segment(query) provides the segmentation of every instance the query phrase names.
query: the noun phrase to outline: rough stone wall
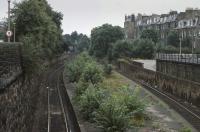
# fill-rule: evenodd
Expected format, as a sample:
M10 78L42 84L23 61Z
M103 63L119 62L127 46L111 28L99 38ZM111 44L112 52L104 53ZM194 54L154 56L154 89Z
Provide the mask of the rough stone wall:
M36 107L38 92L38 87L39 87L38 83L37 83L39 79L36 79L28 81L24 81L23 77L20 77L13 83L2 92L1 91L0 98L0 132L27 132L31 131L34 118L34 111Z
M199 82L200 84L200 65L198 64L183 63L179 62L166 61L162 60L157 60L157 64L156 62L157 67L157 71L166 74L182 79L191 80L189 81Z
M0 43L0 89L4 89L8 85L14 81L21 73L22 75L21 59L20 48L20 44L14 43L16 44L8 43Z
M133 39L134 39L136 34L135 33L135 22L131 21L128 21L124 23L124 29L126 37L126 38Z
M118 66L119 70L126 74L126 75L132 79L138 80L142 82L145 82L152 86L157 88L158 90L163 91L176 97L178 97L185 100L198 106L200 106L200 83L187 80L174 77L160 72L156 72L146 69L139 67L128 62L123 61L119 61L121 62L118 62Z
M31 126L33 122L33 115L37 98L39 79L35 78L31 80L25 80L24 75L23 77L21 63L22 62L21 57L20 48L20 44L2 43L0 43L0 97L0 132L27 132L31 130Z

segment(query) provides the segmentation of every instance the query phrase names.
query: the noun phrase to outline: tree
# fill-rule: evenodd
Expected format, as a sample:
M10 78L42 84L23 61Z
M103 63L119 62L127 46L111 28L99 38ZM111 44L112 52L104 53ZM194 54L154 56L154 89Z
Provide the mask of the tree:
M179 37L177 33L173 31L171 32L170 32L167 38L167 45L172 45L170 46L178 47L180 42L179 39Z
M188 48L192 47L192 42L191 37L188 37L188 36L182 40L182 47L187 47Z
M37 51L40 52L43 58L50 58L54 55L53 54L57 53L61 45L62 35L62 31L60 26L62 18L62 17L61 13L58 13L52 10L52 9L48 4L46 0L27 0L19 3L16 3L13 10L12 9L13 16L11 17L15 20L16 26L16 38L18 41L22 41L24 37L31 37L33 38L29 38L34 41L34 47L37 48Z
M80 35L80 36L77 46L78 51L81 52L85 50L89 49L90 43L90 39L85 35Z
M126 57L130 57L132 56L133 48L133 41L127 40L119 40L114 44L113 49L113 57L115 58Z
M95 56L101 58L105 57L108 53L110 46L111 48L111 43L117 42L116 41L124 38L124 34L121 27L117 26L113 26L108 24L105 24L99 27L95 27L97 28L92 29L91 34L91 39L90 54Z
M157 43L159 39L158 38L158 34L155 30L151 29L146 29L148 30L144 30L141 34L140 38L145 39L149 39L153 41L155 43Z
M148 59L152 59L154 55L155 49L154 50L154 45L153 41L152 41L148 39L138 39L140 40L136 40L134 43L133 50L133 57L137 58Z
M63 37L64 44L64 48L67 49L71 46L76 50L76 51L81 52L89 48L90 43L90 39L85 35L81 33L80 35L77 31L75 31L70 34L72 35L68 34L65 34Z

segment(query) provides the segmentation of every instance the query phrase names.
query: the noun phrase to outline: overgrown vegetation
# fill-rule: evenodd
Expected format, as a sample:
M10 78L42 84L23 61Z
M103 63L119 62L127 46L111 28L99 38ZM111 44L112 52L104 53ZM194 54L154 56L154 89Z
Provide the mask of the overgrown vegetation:
M40 62L42 62L46 60L51 60L56 55L61 53L62 51L61 44L62 46L62 37L61 22L63 15L59 12L53 11L53 10L47 2L46 0L28 0L17 3L14 4L14 8L12 10L12 22L16 23L16 41L23 42L22 49L24 60L24 67L25 73L30 74L35 73L32 71L38 71L38 66L36 65L41 65Z
M82 52L88 50L90 45L90 40L86 35L77 33L75 30L74 32L73 32L70 34L66 34L63 36L63 40L64 42L63 47L66 51L71 50L69 51Z
M91 34L91 42L90 49L89 51L90 55L94 55L94 56L99 58L103 58L107 56L110 50L110 47L112 50L112 43L115 43L116 41L124 38L124 34L122 28L118 26L114 26L107 24L105 24L99 27L95 27L97 28L92 29Z
M112 65L108 64L104 67L104 72L102 66L97 63L94 58L90 57L87 53L82 53L70 64L66 65L66 71L69 72L68 77L71 78L70 80L76 83L76 100L78 104L79 109L83 116L86 120L94 122L103 129L108 132L117 132L115 131L123 132L133 127L137 127L142 125L144 120L144 116L145 106L144 102L139 100L137 97L137 88L133 90L127 86L123 85L110 85L106 82L112 75L111 73ZM78 74L76 70L71 70L74 68L79 69ZM75 75L78 79L73 79ZM81 68L80 68L79 64L82 63ZM114 84L119 83L115 81ZM105 72L108 74L103 74Z

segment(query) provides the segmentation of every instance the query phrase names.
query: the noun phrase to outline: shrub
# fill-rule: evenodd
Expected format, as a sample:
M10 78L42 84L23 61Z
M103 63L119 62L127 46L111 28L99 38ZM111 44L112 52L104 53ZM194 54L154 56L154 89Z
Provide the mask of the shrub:
M99 107L103 99L105 99L104 92L93 85L91 83L88 88L85 91L80 97L79 103L80 107L80 111L83 113L83 117L88 120L89 118L89 120L93 120L94 114L94 113Z
M107 132L123 132L127 130L130 126L129 121L130 118L129 115L126 114L127 108L123 105L119 104L115 99L115 98L110 97L112 98L108 98L108 100L104 101L105 102L101 104L100 107L97 111L95 115L95 120L99 126Z
M86 64L94 61L92 57L91 57L85 52L84 52L81 54L76 58L75 59L75 60L66 66L67 70L67 73L69 77L69 80L72 82L78 82L81 76L81 74L82 74Z
M80 79L78 83L76 85L76 95L79 96L83 94L88 87L89 87L90 83L85 81L82 79Z
M92 63L87 63L84 68L83 71L82 75L81 76L82 80L87 82L91 82L92 84L96 84L102 82L103 80L103 71L100 65L99 65L95 62L90 62Z
M155 49L154 50L155 44L153 43L154 42L148 39L140 39L135 41L134 40L133 53L133 57L136 58L148 59L152 59L154 57Z
M185 127L180 130L178 131L181 132L192 132L190 128Z
M139 90L139 89L137 86L135 89L131 89L127 86L123 86L123 87L119 89L118 98L118 100L126 106L128 110L128 114L130 112L132 112L136 114L143 113L145 109L145 103L138 98Z
M112 64L105 64L104 67L104 73L108 75L110 75L112 72Z
M23 37L23 39L21 41L23 42L22 49L23 66L23 69L25 74L27 78L31 78L34 73L36 73L42 69L42 65L40 65L41 60L41 56L40 52L37 51L40 50L36 47L35 47L33 42L34 42L32 37L30 36L28 37Z
M113 58L117 58L128 57L130 58L132 56L133 46L133 41L127 40L118 40L117 42L113 44Z
M95 120L99 126L103 128L106 132L117 132L115 131L121 132L125 131L130 128L132 127L139 126L143 125L144 121L144 113L145 107L144 102L140 101L137 96L139 91L138 91L137 87L135 90L133 90L126 86L125 86L121 88L120 87L119 91L114 92L111 97L106 100L102 103L97 111L95 116Z

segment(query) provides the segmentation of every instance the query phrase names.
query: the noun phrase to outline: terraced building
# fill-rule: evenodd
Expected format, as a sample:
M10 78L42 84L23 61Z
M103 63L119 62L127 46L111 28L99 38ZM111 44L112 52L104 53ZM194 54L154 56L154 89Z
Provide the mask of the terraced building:
M136 17L134 14L127 16L126 14L125 18L124 27L126 38L130 39L134 39L139 37L142 31L148 29L153 29L157 31L159 35L160 40L164 42L166 42L166 40L168 36L171 31L176 31L178 34L181 41L185 38L190 37L192 42L192 46L196 47L200 47L200 9L195 9L189 8L184 11L179 13L176 11L171 11L167 14L163 14L159 15L158 14L146 15L138 14Z

